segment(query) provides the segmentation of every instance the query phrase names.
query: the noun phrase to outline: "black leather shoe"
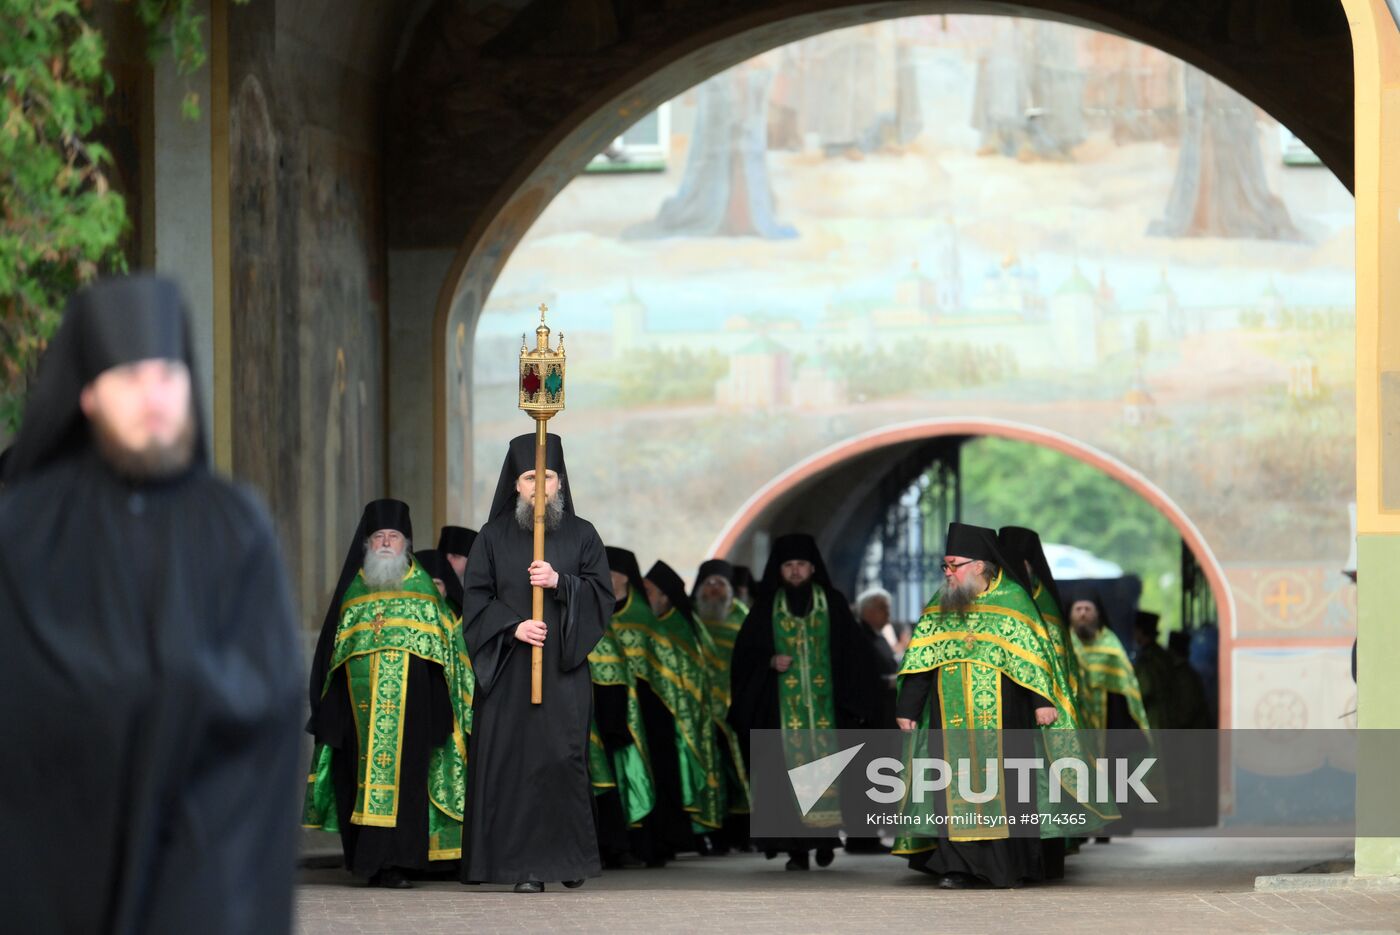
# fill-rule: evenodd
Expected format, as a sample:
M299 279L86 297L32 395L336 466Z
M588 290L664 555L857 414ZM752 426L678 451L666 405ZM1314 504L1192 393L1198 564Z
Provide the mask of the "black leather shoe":
M969 889L976 887L976 879L970 875L965 873L955 871L943 875L938 883L939 888L948 889Z
M785 865L785 869L789 871L806 871L810 869L809 864L809 858L807 852L792 852L788 860Z
M818 867L823 868L830 866L834 860L834 850L830 848L820 848L816 850L816 863Z
M413 888L413 884L406 878L402 871L395 869L384 869L372 876L369 882L371 886L390 889L408 889Z
M514 893L525 893L536 894L544 891L544 883L533 881L528 881L515 884L514 889Z
M582 879L577 880L567 881L562 881L564 887L571 889L576 889L582 886L586 882Z

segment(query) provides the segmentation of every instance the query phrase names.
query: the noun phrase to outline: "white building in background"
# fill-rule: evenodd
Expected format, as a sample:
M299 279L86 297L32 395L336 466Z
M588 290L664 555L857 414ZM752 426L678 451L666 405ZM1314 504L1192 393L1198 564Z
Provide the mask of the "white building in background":
M835 367L807 361L798 368L789 392L791 405L800 410L822 411L846 405L849 400L848 387L845 379Z
M907 274L899 279L895 287L895 308L904 313L895 320L912 324L928 323L936 319L941 309L935 280L923 274L916 260Z
M1094 291L1095 299L1097 338L1097 356L1101 361L1127 348L1125 341L1130 340L1130 336L1125 337L1124 330L1125 324L1116 304L1116 293L1108 281L1106 271L1100 266L1098 281Z
M736 410L774 410L787 404L789 384L791 377L791 355L783 345L765 335L760 335L733 353L731 357L729 373L715 384L716 402L719 407Z
M1114 579L1124 577L1124 570L1117 564L1098 557L1086 550L1077 547L1047 542L1043 546L1047 562L1056 580Z
M1283 315L1286 303L1273 278L1271 276L1255 304L1255 309L1264 315L1266 323L1273 328L1280 328L1283 324Z
M1076 265L1070 276L1057 290L1050 302L1049 317L1052 341L1060 360L1065 367L1073 369L1086 369L1099 364L1099 338L1098 293Z
M1176 294L1168 279L1167 271L1164 266L1160 272L1159 278L1147 300L1147 311L1160 322L1165 323L1166 333L1177 340L1183 338L1192 330L1181 307Z
M1044 302L1039 290L1038 273L1032 268L1022 264L1018 255L1010 252L1000 264L987 270L977 293L969 299L964 316L976 317L981 313L1009 314L1028 321L1039 318L1044 307Z
M628 352L643 345L647 331L647 309L635 292L632 282L628 280L627 293L612 305L612 333L614 357L622 357Z
M1286 127L1280 124L1278 128L1281 162L1287 166L1296 166L1319 167L1323 166L1321 159L1299 138Z
M933 259L930 270L935 286L935 299L941 313L951 313L961 309L964 301L958 232L954 220L948 216L934 237L931 250Z

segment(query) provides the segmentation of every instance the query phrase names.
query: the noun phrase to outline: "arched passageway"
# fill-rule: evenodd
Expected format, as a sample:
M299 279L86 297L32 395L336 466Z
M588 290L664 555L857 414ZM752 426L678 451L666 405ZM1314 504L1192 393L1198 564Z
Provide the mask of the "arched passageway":
M1308 717L1321 723L1348 710L1335 676L1343 673L1355 603L1336 571L1348 552L1353 354L1350 196L1326 170L1287 163L1279 125L1231 90L1162 53L1112 36L1040 21L955 17L890 21L821 36L724 73L669 104L674 157L649 173L605 165L576 179L515 252L482 315L459 303L452 319L451 442L438 461L451 474L449 519L470 522L499 460L498 441L521 430L510 397L519 330L540 298L551 302L575 352L570 409L557 427L569 437L570 464L607 540L688 569L751 491L839 442L915 422L977 420L1021 424L1111 457L1193 518L1195 535L1179 529L1221 599L1224 671L1250 673L1233 685L1278 685L1325 673L1307 692ZM832 525L867 523L890 477L926 467L926 451L916 444L858 458L808 491L830 508ZM827 91L851 70L870 69L892 89L887 101L845 98L833 114L827 93L781 95L784 80ZM1238 186L1193 187L1197 167L1229 136L1251 155L1231 170ZM1036 118L1002 119L988 99L1024 78L1044 85ZM1125 58L1150 79L1134 92L1159 101L1155 118L1123 103L1116 77ZM1235 698L1228 686L1222 707L1257 722L1268 691ZM869 537L853 526L831 536L830 547L858 551ZM1179 197L1201 210L1174 227ZM853 569L859 555L835 554L837 566Z
M853 592L868 545L897 492L902 492L926 470L942 444L989 436L1046 447L1090 466L1135 493L1168 520L1206 577L1218 614L1219 633L1234 633L1235 604L1223 567L1195 523L1162 489L1137 470L1110 455L1064 435L1029 425L990 419L934 419L883 428L839 442L799 462L757 490L728 521L709 550L714 554L761 568L772 538L787 532L806 531L816 535L838 587ZM1222 725L1231 724L1232 651L1225 638L1220 647L1220 710Z

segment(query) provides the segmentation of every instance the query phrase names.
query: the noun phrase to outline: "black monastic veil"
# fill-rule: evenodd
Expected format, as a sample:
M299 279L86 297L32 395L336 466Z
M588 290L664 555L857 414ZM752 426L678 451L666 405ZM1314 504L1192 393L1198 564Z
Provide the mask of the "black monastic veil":
M0 621L4 621L6 670L0 689L11 756L0 776L0 879L6 880L4 927L14 932L288 932L297 843L301 650L279 545L267 512L253 495L208 471L201 428L190 468L160 481L135 481L117 475L94 450L78 401L82 388L107 368L156 357L183 361L198 387L185 313L175 285L149 276L105 281L76 296L40 367L0 493Z

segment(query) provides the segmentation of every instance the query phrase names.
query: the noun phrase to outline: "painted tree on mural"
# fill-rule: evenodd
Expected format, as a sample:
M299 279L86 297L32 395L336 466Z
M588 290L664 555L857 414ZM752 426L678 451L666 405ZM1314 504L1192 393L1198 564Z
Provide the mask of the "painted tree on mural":
M795 229L778 221L767 161L767 105L773 70L762 56L712 78L697 88L698 105L685 168L678 192L663 202L655 219L629 228L623 235L634 240L675 236L793 238Z
M1082 38L1081 54L1086 62L1085 107L1087 116L1108 128L1114 142L1121 145L1144 141L1177 139L1182 90L1179 61L1153 47L1125 41L1117 35L1094 31Z
M1222 237L1293 241L1303 239L1282 200L1270 191L1261 150L1257 108L1243 96L1195 68L1185 66L1184 71L1185 103L1181 146L1176 175L1164 216L1149 225L1148 234L1169 237Z
M109 184L110 153L93 139L103 120L102 100L112 91L114 81L104 65L106 42L89 21L91 3L78 0L3 0L0 4L0 90L3 95L3 119L0 123L0 202L4 207L0 217L0 432L17 428L29 377L59 321L67 295L102 272L125 269L120 240L128 222L125 201ZM148 31L151 56L170 55L185 76L202 67L205 57L200 21L191 0L136 0L128 4ZM198 117L200 103L191 91L183 102L186 116Z
M988 46L979 56L973 107L973 125L980 135L979 154L996 154L1024 159L1071 159L1074 147L1086 139L1083 115L1084 77L1076 59L1075 30L1058 24L1008 19L998 26L1000 40Z

